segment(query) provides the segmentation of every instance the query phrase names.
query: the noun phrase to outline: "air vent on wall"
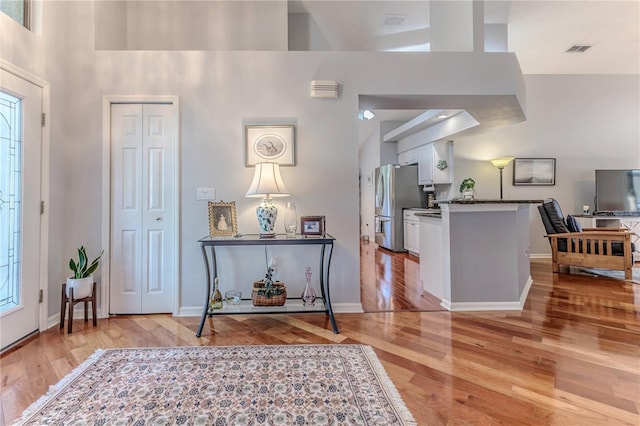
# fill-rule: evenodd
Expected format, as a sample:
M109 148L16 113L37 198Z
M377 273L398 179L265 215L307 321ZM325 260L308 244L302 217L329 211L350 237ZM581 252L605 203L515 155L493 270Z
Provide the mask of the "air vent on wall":
M311 83L311 97L322 98L337 98L339 95L339 85L336 81L326 80L312 80Z
M406 15L398 14L386 14L384 15L383 24L385 26L399 26L404 24L405 18Z
M582 53L584 52L593 46L594 45L588 45L585 44L581 45L574 45L572 46L564 52L571 53Z

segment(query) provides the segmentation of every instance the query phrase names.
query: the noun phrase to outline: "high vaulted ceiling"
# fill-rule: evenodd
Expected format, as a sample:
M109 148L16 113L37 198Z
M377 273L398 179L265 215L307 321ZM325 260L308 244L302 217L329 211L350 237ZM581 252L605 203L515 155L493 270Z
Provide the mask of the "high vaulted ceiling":
M507 51L516 53L523 74L627 74L640 75L640 0L618 1L614 0L596 1L565 0L561 1L537 0L533 1L485 1L484 20L486 24L507 24ZM402 43L423 49L428 42L430 21L428 1L343 1L304 0L289 3L289 12L306 10L325 34L332 34L327 38L332 50L375 50L374 43L380 51L387 45ZM360 143L362 144L381 120L407 121L421 114L422 110L377 110L374 120L360 122ZM588 45L593 46L581 53L567 53L568 48L575 45ZM402 25L390 26L385 24L385 19L401 16Z
M530 1L516 0L512 1L484 1L484 20L486 24L506 24L508 32L508 51L516 53L524 74L640 74L640 0L618 1L614 0L594 1L565 0L561 1L534 0ZM308 13L325 39L327 50L399 50L397 46L404 46L406 50L428 50L430 21L430 2L426 0L362 0L356 1L312 0L289 1L289 13ZM566 53L572 45L593 45L584 53Z

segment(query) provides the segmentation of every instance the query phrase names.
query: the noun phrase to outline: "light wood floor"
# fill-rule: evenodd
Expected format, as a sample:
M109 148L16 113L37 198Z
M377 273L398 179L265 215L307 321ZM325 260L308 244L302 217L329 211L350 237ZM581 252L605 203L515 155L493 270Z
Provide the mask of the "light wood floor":
M97 328L76 320L72 335L55 328L42 333L1 358L0 424L11 422L31 403L98 348L152 346L335 343L363 343L374 348L407 405L420 425L640 425L640 286L617 280L565 274L553 275L549 260L531 260L534 282L523 312L453 313L443 311L421 312L386 312L335 315L342 333L334 335L324 314L215 317L207 323L202 339L194 336L199 318L173 318L168 315L125 316L99 320ZM370 267L365 253L362 268ZM384 300L383 291L376 297Z

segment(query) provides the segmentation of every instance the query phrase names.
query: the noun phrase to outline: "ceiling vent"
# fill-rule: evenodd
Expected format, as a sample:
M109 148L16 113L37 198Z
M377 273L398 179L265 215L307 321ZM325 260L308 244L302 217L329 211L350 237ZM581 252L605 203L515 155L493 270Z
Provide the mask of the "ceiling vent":
M311 80L310 91L311 97L320 98L338 98L339 94L339 85L336 81L328 80Z
M588 45L585 44L581 45L574 45L572 46L564 52L571 53L583 53L587 50L593 46L594 45Z

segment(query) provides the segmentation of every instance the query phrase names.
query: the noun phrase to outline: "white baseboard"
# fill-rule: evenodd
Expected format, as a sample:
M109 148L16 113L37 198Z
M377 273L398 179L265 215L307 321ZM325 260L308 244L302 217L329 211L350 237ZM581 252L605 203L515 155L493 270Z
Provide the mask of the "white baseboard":
M60 318L60 313L57 313L47 318L47 330L55 327L59 326ZM80 319L84 319L84 309L83 305L79 304L74 308L74 319L76 320ZM97 311L97 319L106 318L106 316L103 316L100 308ZM92 321L92 317L91 308L89 307L89 311L88 313L89 317L89 321ZM65 314L65 325L68 320L68 315Z
M446 309L453 312L470 311L510 311L508 310L521 311L523 308L529 291L533 282L531 276L529 276L521 294L519 301L493 302L467 302L451 303L450 301L443 299L441 305Z
M533 254L530 254L530 259L549 259L552 257L551 253L537 253Z

